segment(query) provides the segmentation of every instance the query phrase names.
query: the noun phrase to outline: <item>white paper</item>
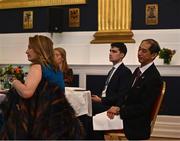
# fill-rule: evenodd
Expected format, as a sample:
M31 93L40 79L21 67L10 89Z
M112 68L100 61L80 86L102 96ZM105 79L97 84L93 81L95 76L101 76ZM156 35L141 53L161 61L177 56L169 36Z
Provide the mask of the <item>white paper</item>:
M113 119L109 119L107 115L107 111L100 113L95 115L94 117L93 115L93 129L96 130L116 130L123 129L123 122L119 115L115 115Z

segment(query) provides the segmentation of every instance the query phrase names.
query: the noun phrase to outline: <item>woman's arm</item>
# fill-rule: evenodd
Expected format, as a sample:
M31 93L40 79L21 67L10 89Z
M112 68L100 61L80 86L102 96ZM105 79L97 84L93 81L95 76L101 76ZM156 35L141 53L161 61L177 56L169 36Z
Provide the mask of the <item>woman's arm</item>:
M12 86L16 89L19 95L24 98L28 98L32 97L37 87L41 80L42 74L41 66L38 64L34 64L36 65L32 65L29 70L27 77L24 84L22 83L18 80L17 79L12 82Z

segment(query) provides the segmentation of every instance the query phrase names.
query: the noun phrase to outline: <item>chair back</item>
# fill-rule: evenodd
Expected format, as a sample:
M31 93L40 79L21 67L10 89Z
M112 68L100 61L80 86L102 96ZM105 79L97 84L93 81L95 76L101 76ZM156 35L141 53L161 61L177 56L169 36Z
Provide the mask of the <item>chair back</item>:
M166 83L164 80L160 91L160 95L158 96L154 105L153 108L151 115L151 133L152 133L155 123L159 110L164 96L166 88Z

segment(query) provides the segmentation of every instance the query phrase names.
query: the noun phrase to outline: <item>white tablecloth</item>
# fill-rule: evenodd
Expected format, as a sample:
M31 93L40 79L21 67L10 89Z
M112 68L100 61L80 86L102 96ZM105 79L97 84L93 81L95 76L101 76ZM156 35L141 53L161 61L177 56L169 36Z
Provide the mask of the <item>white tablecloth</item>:
M92 116L92 108L91 93L90 91L86 91L81 88L73 87L66 87L65 89L65 93L66 97L74 109L76 113L77 116L85 115L86 114L90 116Z
M71 105L75 111L77 116L79 116L87 114L88 116L92 116L92 108L91 93L90 91L86 91L81 88L73 87L66 87L65 90L65 95ZM4 94L1 94L2 93L5 91L1 90L0 91L0 102L2 102L4 100L5 96Z

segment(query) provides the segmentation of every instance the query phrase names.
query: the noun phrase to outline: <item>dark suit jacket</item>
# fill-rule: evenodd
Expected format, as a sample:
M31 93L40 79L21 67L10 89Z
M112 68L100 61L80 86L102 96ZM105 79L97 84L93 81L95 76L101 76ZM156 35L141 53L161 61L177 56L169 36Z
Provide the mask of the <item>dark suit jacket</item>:
M101 103L94 103L93 101L93 114L95 114L108 110L111 106L115 106L119 100L121 104L123 102L124 96L127 92L127 89L128 91L130 84L129 86L130 81L132 78L132 74L129 68L128 68L122 63L116 70L111 78L109 83L107 87L106 93L106 97L103 97Z
M150 126L151 120L150 120L152 108L155 101L157 97L160 93L160 91L162 84L162 80L160 75L157 69L153 63L141 76L135 83L129 91L124 104L122 105L118 105L121 106L120 111L120 117L123 119L124 129L125 134L128 139L137 139L135 140L144 139L148 139L150 136L151 127ZM133 76L132 82L132 84L135 77L136 76Z

